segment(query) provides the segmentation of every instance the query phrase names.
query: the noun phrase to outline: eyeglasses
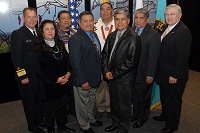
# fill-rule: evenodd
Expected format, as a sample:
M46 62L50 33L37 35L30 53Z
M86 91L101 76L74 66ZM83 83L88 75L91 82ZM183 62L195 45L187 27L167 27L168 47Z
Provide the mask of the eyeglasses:
M117 22L120 22L120 19L123 23L124 22L128 19L126 18L115 18L116 23Z
M171 13L169 14L165 13L165 17L172 17L176 15L178 13Z

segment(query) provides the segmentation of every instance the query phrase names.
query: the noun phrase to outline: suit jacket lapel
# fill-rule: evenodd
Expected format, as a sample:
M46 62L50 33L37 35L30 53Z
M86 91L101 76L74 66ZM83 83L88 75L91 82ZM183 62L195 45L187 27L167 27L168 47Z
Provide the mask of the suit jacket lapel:
M111 51L112 49L113 48L116 36L118 30L115 30L113 33L113 35L112 33L110 37L112 38L112 41L110 41L114 43L110 43L108 46ZM109 52L111 52L110 50Z
M176 31L181 24L183 22L179 21L175 27L163 38L163 40L171 37ZM165 29L168 27L169 26L165 27ZM164 30L164 31L165 31L165 30Z
M35 42L35 37L28 28L24 25L23 28L26 36L27 34L28 38L29 38L33 41L31 42Z
M149 25L146 25L142 32L140 36L142 42L144 40L148 34L149 28L150 28Z
M167 28L169 26L167 25L166 25L162 28L164 29L160 32L161 36Z
M86 31L84 31L81 29L80 28L80 32L84 38L86 42L86 44L88 44L93 50L96 54L98 56L99 56L94 46L94 44L87 34L84 32Z

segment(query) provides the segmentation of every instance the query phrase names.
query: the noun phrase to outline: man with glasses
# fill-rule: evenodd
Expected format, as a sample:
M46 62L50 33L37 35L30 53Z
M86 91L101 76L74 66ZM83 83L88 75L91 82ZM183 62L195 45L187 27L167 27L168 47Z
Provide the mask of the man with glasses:
M129 12L122 9L117 9L114 14L114 18L116 29L115 31L108 35L104 48L102 52L102 66L104 75L109 81L110 98L111 102L112 118L113 122L111 126L105 128L105 132L111 132L118 129L118 133L127 133L129 128L130 123L129 119L131 114L131 108L130 104L131 98L131 88L135 81L139 60L141 49L141 44L140 38L132 29L129 25L130 21L130 16Z
M182 104L182 96L184 92L185 86L188 79L188 62L190 54L191 44L192 40L192 36L189 30L185 24L180 20L182 15L182 11L180 6L175 4L171 4L166 7L165 12L165 17L167 25L163 29L161 39L162 39L161 44L161 49L158 61L156 77L156 81L160 86L160 93L162 108L162 112L160 116L154 116L153 119L157 121L166 121L165 127L160 131L163 133L171 133L178 129Z

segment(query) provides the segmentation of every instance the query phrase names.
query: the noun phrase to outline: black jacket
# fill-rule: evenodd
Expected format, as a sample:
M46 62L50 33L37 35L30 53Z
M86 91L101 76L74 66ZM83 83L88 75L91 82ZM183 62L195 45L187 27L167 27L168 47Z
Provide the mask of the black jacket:
M109 60L110 56L115 40L117 32L117 30L108 35L104 48L102 52L102 67L104 76L107 72L111 72L113 75L113 80L111 80L111 81L119 83L128 84L134 84L136 76L138 64L139 64L139 61L141 49L141 42L140 38L133 30L130 26L129 26L122 36L120 38L117 43L112 55L111 60L110 62Z
M158 59L158 63L156 75L156 83L161 84L169 84L169 77L171 76L179 80L186 81L188 80L188 70L189 72L188 66L188 62L190 54L191 44L192 40L192 36L189 30L185 24L181 21L179 21L175 27L162 39L161 45L161 49L160 54ZM163 29L162 34L168 26L167 24Z
M23 26L18 29L19 30L15 30L12 32L11 41L11 56L14 67L17 73L22 70L23 70L26 72L19 75L21 76L16 76L17 81L20 81L26 78L29 78L29 82L34 83L39 83L39 81L36 75L35 70L35 60L34 55L35 41L35 37L31 32L26 26Z
M43 44L36 48L35 54L36 54L37 73L41 80L43 85L42 89L45 89L45 100L53 100L60 99L67 93L67 89L69 89L69 85L68 81L67 83L63 85L56 83L59 77L63 76L68 73L66 72L71 72L71 67L69 63L69 57L67 52L64 48L65 52L60 50L61 48L57 45L56 45L59 49L59 57L63 57L59 59L53 52L46 50L44 50L43 46L51 48L43 42L45 44ZM63 46L64 47L64 43Z
M160 45L161 39L160 34L149 25L147 24L144 28L140 36L141 40L141 47L142 45L140 59L138 68L137 73L136 83L146 83L146 77L149 76L153 78L155 78L155 75L157 66L157 62L160 51ZM136 27L133 27L133 29L134 31Z

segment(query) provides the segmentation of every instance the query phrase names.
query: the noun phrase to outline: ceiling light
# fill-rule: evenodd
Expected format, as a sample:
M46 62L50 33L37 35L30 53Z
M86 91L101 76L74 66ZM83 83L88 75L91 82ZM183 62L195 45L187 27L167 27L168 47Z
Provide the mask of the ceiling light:
M0 12L4 13L8 10L8 6L7 3L3 2L0 2Z

